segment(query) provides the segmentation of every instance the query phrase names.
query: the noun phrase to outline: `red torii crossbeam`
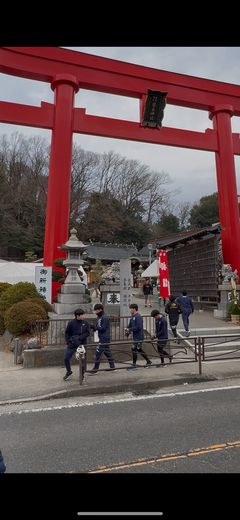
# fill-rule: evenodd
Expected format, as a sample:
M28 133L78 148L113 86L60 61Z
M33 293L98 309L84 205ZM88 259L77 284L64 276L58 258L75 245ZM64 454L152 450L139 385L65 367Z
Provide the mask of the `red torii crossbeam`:
M224 228L221 232L224 263L228 263L240 273L240 234L238 202L234 158L234 154L240 155L240 136L231 132L231 116L240 116L240 86L163 71L54 47L0 47L0 72L30 79L48 82L55 94L54 105L42 102L40 107L36 107L0 101L0 121L4 123L51 129L52 133L45 234L44 249L44 265L52 266L54 260L60 256L57 247L68 240L71 179L72 147L72 136L74 132L93 135L203 150L215 152L218 192L220 224ZM209 111L209 117L213 122L213 129L208 128L205 132L198 132L164 127L160 130L140 126L146 99L147 89L168 92L167 104ZM80 88L136 98L140 100L140 123L88 115L83 108L74 108L74 97ZM58 284L54 283L52 288L55 295Z

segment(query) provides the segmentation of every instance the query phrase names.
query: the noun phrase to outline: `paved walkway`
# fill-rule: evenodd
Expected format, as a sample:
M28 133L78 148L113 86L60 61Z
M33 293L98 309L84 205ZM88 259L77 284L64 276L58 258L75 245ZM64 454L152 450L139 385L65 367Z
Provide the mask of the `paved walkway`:
M63 397L68 397L84 395L92 395L108 393L136 391L143 392L169 386L195 383L201 381L240 377L240 355L238 360L227 359L230 355L226 355L226 361L215 359L211 361L202 363L202 375L199 375L199 363L195 362L192 352L188 349L188 355L177 355L175 359L178 363L167 364L166 368L152 367L144 369L145 362L142 358L138 361L140 366L135 372L128 372L125 367L115 372L103 370L109 366L105 364L95 377L86 373L85 380L80 387L79 382L79 372L77 364L72 366L73 374L68 381L62 381L65 373L65 367L55 367L24 369L22 365L14 365L14 355L8 351L5 342L1 338L0 343L0 404ZM209 329L209 333L216 333L226 329L231 333L237 330L232 324L213 317L213 311L195 311L190 318L190 327L192 331L197 330L201 333ZM140 314L150 314L153 308L158 308L158 300L156 295L152 297L152 308L145 308L143 299L135 296L133 288L132 302L138 303ZM181 319L180 317L178 332L184 336ZM183 359L189 359L190 363L181 363ZM159 358L153 358L153 362L159 363ZM99 299L94 299L93 303L99 302ZM119 363L116 367L124 367ZM236 328L240 332L240 326Z

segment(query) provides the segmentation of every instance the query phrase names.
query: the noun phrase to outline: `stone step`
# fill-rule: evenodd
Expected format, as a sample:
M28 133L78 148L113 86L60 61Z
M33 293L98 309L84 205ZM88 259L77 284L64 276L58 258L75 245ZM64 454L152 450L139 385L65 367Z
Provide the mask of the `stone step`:
M237 348L240 349L240 331L234 332L230 328L231 332L228 332L229 329L219 328L224 330L220 330L217 335L216 330L210 329L199 329L191 330L191 334L187 339L185 331L178 330L179 337L183 339L186 346L193 348L195 344L193 336L205 337L203 336L215 336L211 337L204 338L204 345L205 351L212 351L233 350ZM238 337L233 334L238 334ZM226 332L224 336L224 331Z

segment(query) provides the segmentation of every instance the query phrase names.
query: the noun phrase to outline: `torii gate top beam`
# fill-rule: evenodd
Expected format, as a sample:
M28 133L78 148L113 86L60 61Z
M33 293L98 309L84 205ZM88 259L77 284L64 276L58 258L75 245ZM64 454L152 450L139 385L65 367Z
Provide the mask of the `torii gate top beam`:
M168 72L146 67L59 48L49 47L0 47L0 72L40 81L51 82L55 75L63 73L75 76L80 88L99 91L112 94L127 96L140 99L147 93L147 89L168 91L167 103L190 108L210 111L216 105L229 104L233 107L234 115L240 116L240 86L176 73Z

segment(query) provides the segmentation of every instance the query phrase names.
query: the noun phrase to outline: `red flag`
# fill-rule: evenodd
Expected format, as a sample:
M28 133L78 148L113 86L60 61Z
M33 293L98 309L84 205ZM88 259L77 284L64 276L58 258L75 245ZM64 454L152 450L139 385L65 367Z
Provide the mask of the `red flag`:
M159 250L158 253L158 262L159 276L160 296L162 298L166 298L170 296L170 288L169 273L168 269L167 252L163 250Z

